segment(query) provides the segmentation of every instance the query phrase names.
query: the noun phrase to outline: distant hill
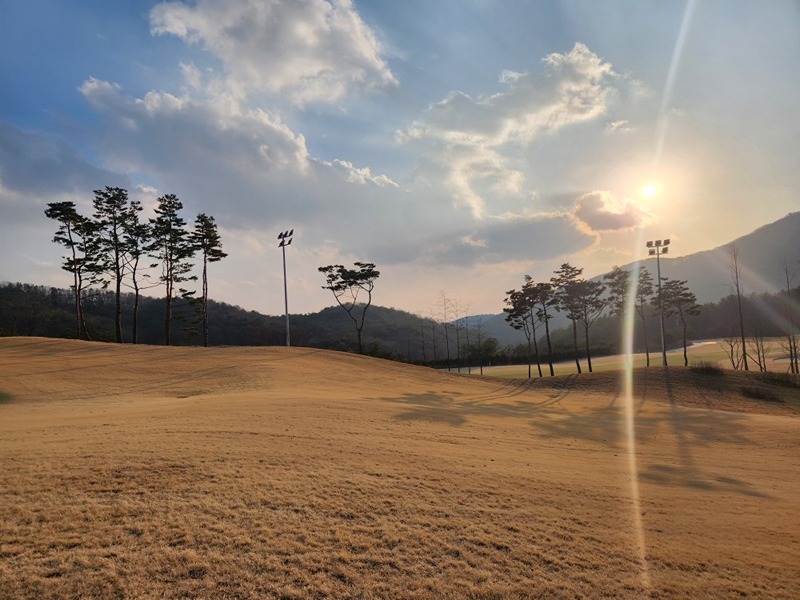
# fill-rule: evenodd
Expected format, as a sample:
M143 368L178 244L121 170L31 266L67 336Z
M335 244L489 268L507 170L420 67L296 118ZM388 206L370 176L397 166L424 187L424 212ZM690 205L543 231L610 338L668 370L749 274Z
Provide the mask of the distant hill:
M800 212L793 212L777 221L759 228L752 232L716 248L676 258L661 257L661 271L663 277L686 280L700 303L715 302L732 293L730 271L730 245L735 244L739 252L744 293L773 293L786 288L784 264L788 263L790 270L796 273L800 270ZM655 278L657 267L655 258L649 258L641 262ZM620 267L626 270L632 269L633 263Z
M661 257L661 275L673 279L686 280L700 303L717 302L732 293L730 274L730 245L735 244L739 252L744 293L774 293L786 289L784 264L788 263L790 271L794 270L795 278L791 283L792 287L797 286L800 275L800 212L793 212L774 222L716 248L676 258ZM488 335L495 337L502 345L523 343L525 339L522 333L511 328L505 321L505 314L501 313L483 318L483 326ZM642 260L642 264L656 279L657 267L655 257ZM551 330L568 325L565 317L558 315L551 322ZM634 263L621 265L622 270L632 270ZM603 274L591 279L602 280Z

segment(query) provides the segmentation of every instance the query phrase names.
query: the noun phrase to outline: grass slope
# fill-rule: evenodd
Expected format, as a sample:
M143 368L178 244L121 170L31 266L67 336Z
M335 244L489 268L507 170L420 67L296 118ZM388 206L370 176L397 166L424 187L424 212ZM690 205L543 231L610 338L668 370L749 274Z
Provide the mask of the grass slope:
M642 598L797 597L800 593L800 519L798 515L800 430L793 388L783 390L784 412L774 415L776 402L741 398L736 390L710 390L677 374L636 383L636 433L646 565L638 559L624 430L624 405L613 376L601 373L540 384L471 378L351 355L297 348L177 348L121 346L50 339L2 338L0 346L0 558L0 598L124 597L425 598ZM736 412L727 404L735 394Z

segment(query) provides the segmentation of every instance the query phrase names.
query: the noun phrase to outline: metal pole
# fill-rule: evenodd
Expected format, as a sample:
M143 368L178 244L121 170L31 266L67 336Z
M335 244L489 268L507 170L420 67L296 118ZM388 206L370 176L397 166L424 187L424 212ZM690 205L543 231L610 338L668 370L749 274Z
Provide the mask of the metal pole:
M286 272L286 256L285 252L286 248L286 244L281 244L283 259L284 290L285 300L285 313L286 335L286 346L290 348L290 327L289 322L288 299L287 270ZM662 333L663 331L663 324L662 326Z
M658 280L659 309L660 317L660 324L662 348L662 365L667 367L667 359L665 345L664 313L663 306L663 301L660 268L660 248L656 247L657 268Z

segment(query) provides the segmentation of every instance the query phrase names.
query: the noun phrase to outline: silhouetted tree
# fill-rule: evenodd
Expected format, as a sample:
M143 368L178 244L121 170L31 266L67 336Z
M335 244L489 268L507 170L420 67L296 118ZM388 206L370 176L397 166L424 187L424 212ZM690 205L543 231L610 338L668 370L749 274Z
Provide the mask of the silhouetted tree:
M123 340L122 327L121 288L129 265L128 248L126 242L126 233L130 228L129 221L132 217L126 189L107 186L103 189L94 190L94 231L97 254L95 258L99 277L109 276L114 285L114 294L115 304L114 321L115 341L120 344ZM102 284L105 289L109 281L104 279Z
M665 312L665 319L676 314L677 314L682 325L682 332L684 365L688 367L687 340L687 329L686 316L698 316L701 310L694 293L689 289L685 280L673 280L666 278L662 278L662 291L663 305Z
M585 347L588 369L591 374L592 366L589 336L590 328L603 312L606 306L606 301L604 298L605 287L601 282L589 280L579 279L572 287L571 293L574 297L573 307L577 309L578 320L582 323L584 329Z
M537 319L544 324L545 330L545 336L548 352L548 361L550 376L554 376L553 353L549 326L549 322L552 317L551 310L556 308L557 304L557 298L552 283L546 282L539 282L534 285L533 294L536 311Z
M165 344L170 345L174 302L178 297L189 298L195 293L176 286L187 281L195 280L197 278L189 274L192 267L190 261L195 251L189 232L185 227L186 223L179 214L184 206L175 194L166 194L158 199L158 205L155 211L156 217L150 220L152 231L152 242L149 248L150 254L160 262L162 269L160 280L165 285L165 311L164 322Z
M202 213L197 216L191 238L195 251L200 253L202 257L202 295L201 302L203 346L208 346L208 289L207 266L209 262L218 262L228 255L222 249L221 241L214 218Z
M55 220L60 224L52 241L64 246L68 251L61 268L73 274L73 283L72 287L74 298L75 314L77 326L77 337L92 340L86 325L83 308L83 289L97 282L95 275L97 269L94 259L96 252L94 245L95 237L91 221L77 212L75 203L70 201L48 203L45 215L50 218Z
M630 284L630 273L614 265L611 272L604 275L603 279L607 286L608 294L608 303L612 316L623 318L626 310L626 300Z
M342 307L353 322L356 329L359 353L363 354L362 332L366 313L371 303L375 282L381 273L375 269L375 263L354 262L355 269L349 269L341 265L331 265L317 268L326 278L326 285L322 287L331 291L338 304ZM359 304L358 299L361 292L367 294L367 302ZM358 305L360 309L360 314L355 310Z
M142 266L155 268L156 264L141 265L141 262L152 242L152 231L149 223L139 220L142 209L141 203L137 200L131 200L128 211L128 217L125 221L124 242L128 255L128 265L130 276L130 287L134 293L134 298L132 312L132 343L136 344L138 340L138 322L140 299L140 293L143 288L140 278L148 279L148 273L142 273ZM152 284L144 287L152 287L156 284Z
M536 307L535 284L530 276L526 275L524 284L521 290L512 289L506 293L506 297L504 301L507 306L503 309L506 314L505 319L512 328L522 331L527 341L527 348L528 378L531 378L532 357L535 348L535 354L539 377L542 377L541 361L536 336L536 327L537 317L535 311Z
M648 303L654 292L653 279L649 272L644 266L639 269L635 298L635 309L640 318L642 325L643 338L646 357L646 366L650 367L649 342L647 332Z
M559 269L554 272L555 276L551 278L551 283L556 291L557 302L556 307L560 312L564 312L572 324L574 357L578 374L582 373L579 357L577 334L577 323L580 317L580 307L577 284L584 269L575 267L568 263L563 263Z

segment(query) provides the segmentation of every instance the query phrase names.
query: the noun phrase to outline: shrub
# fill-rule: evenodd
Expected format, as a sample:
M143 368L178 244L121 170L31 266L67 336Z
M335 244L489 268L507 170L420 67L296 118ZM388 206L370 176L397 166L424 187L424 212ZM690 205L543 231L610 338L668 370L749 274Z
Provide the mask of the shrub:
M723 368L711 362L705 361L700 361L689 367L690 372L706 375L723 376L725 373Z
M784 402L776 393L771 390L755 386L743 386L740 391L745 397L772 402Z
M787 373L777 373L766 372L758 374L758 380L764 383L783 387L796 388L800 388L800 378L795 375Z

